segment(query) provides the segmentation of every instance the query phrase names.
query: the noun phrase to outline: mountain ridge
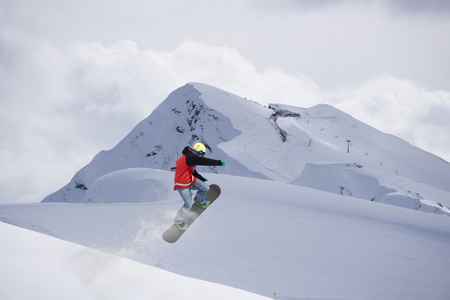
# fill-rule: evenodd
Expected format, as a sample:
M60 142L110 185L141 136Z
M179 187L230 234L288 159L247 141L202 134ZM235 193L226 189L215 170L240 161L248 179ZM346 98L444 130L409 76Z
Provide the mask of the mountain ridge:
M396 137L377 130L330 105L321 104L308 108L303 108L280 104L272 104L268 107L217 88L199 83L189 83L172 92L149 116L142 121L112 149L98 153L90 163L75 174L71 181L59 190L43 199L42 202L79 202L85 197L86 192L99 177L117 170L140 167L169 170L174 166L184 147L198 141L204 143L208 150L207 156L224 160L227 164L226 168L206 167L199 167L199 172L228 174L272 180L289 183L295 181L308 163L357 163L365 168L402 177L449 192L450 188L450 164L438 157L415 147Z

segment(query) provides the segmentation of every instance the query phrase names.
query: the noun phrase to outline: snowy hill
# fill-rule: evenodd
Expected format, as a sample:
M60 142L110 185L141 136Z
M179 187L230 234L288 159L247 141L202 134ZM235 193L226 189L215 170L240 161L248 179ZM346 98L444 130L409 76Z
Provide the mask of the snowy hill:
M161 234L171 223L176 212L181 205L178 193L171 191L173 172L146 168L115 171L102 177L88 191L83 201L108 199L110 203L43 203L0 206L0 221L15 225L114 254L185 276L213 282L270 297L276 293L279 300L323 299L448 299L450 271L450 217L416 211L275 181L217 174L206 174L210 183L218 183L222 189L222 195L192 226L176 244L168 244L162 240ZM36 235L22 236L23 231L4 232L2 225L0 237L3 257L9 258L2 261L2 281L26 291L41 283L47 288L53 276L55 293L59 284L71 291L81 284L84 292L100 291L108 295L119 290L118 295L130 293L128 298L133 299L133 290L144 296L150 292L145 289L145 282L152 288L155 278L165 288L166 280L176 280L190 294L196 295L186 279L159 272L155 268L142 269L139 265L127 266L128 262L82 247L66 250L55 239L45 239L36 246ZM40 266L50 265L48 276L40 277L34 267L29 274L27 256L42 260ZM17 270L17 264L8 262L10 257L16 262L25 259L24 267ZM237 291L227 299L244 299ZM208 294L195 299L221 299ZM54 260L63 274L53 272ZM126 201L141 202L144 197L148 203L118 203ZM76 278L80 273L85 276L82 280ZM149 299L171 299L162 296ZM15 281L16 276L26 280ZM162 289L155 287L157 295ZM224 296L232 292L225 289ZM73 281L66 282L72 275Z
M428 212L450 215L450 193L403 177L381 172L378 170L367 170L360 165L356 164L307 164L300 176L291 183L316 189L382 203Z
M223 159L228 165L224 168L199 168L200 172L219 173L301 184L306 175L301 173L309 163L320 163L323 174L332 173L336 163L360 165L377 177L393 177L408 181L413 185L399 194L389 192L389 199L370 194L363 198L447 215L449 204L446 200L450 191L450 164L393 136L381 132L328 105L319 105L308 109L277 104L272 104L269 108L219 89L199 83L191 83L174 91L154 110L150 116L141 122L113 149L101 152L85 167L75 174L69 184L45 198L42 202L80 202L98 178L113 171L129 168L142 167L171 170L184 147L200 140L208 147L208 157ZM343 186L336 182L328 182L326 186L306 184L307 186L329 191L331 186L339 185L333 192L340 193ZM420 193L424 188L428 190L434 189L438 193ZM397 186L384 186L388 190L399 191ZM420 183L420 188L416 189L413 182ZM358 193L346 193L354 197ZM413 197L402 197L407 193Z
M24 299L45 300L55 300L59 299L74 300L116 300L131 299L135 300L154 299L184 299L188 300L209 299L246 299L262 300L267 298L236 289L171 273L155 267L149 266L127 259L30 231L0 223L0 256L2 257L0 277L0 298L6 300L20 300Z

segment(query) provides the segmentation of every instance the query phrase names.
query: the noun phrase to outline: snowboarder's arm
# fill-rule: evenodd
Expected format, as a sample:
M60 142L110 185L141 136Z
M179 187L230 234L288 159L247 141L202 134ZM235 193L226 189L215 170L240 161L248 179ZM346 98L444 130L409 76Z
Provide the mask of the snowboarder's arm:
M204 182L207 181L204 177L199 174L195 169L193 175L193 176Z
M193 155L188 155L190 156L186 156L186 164L189 166L196 165L215 166L222 166L222 164L221 160L209 159L210 158L201 157Z

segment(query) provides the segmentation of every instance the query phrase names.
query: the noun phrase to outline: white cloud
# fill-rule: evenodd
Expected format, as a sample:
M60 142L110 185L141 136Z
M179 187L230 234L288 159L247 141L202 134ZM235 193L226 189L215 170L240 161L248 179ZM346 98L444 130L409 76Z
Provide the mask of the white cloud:
M450 145L450 111L450 92L442 91L430 91L416 83L410 81L389 76L379 76L357 87L351 88L337 92L329 92L328 97L333 105L362 121L380 130L397 136L418 147L436 154L450 161L450 157L447 150Z

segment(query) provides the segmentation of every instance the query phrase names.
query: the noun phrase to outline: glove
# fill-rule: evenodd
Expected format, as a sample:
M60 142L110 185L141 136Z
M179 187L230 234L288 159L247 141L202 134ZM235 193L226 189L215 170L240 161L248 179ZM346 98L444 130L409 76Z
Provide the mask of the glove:
M222 166L225 166L225 162L222 160L220 161Z

